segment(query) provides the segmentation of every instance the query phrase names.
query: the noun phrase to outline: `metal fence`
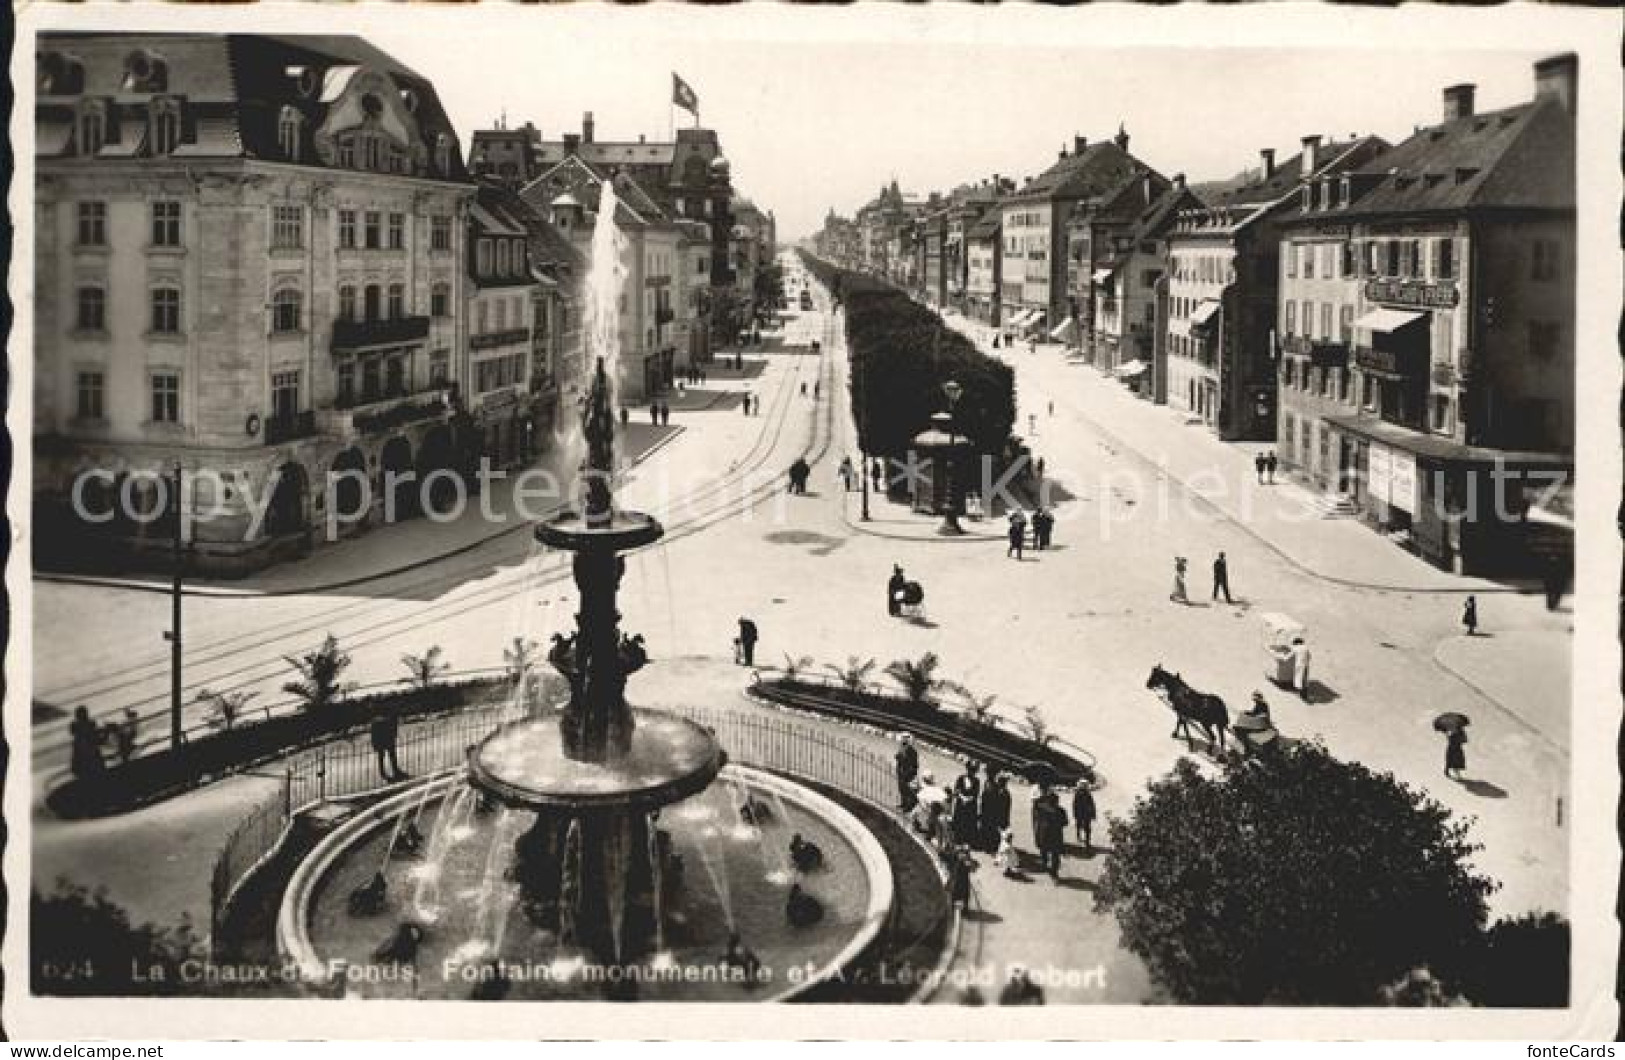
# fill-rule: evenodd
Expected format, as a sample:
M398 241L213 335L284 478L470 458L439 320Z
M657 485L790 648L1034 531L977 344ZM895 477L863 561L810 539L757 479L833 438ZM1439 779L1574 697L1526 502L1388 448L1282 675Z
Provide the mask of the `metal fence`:
M295 816L322 801L363 795L385 788L368 733L361 733L294 754L281 764L279 789L248 815L228 836L214 866L211 882L211 929L217 940L225 908L248 875L274 852ZM788 774L825 785L881 807L889 807L896 797L891 758L883 753L858 746L828 730L827 724L780 714L756 714L696 707L672 711L710 729L733 762ZM499 725L525 716L526 708L515 702L482 707L404 725L397 744L401 768L420 777L462 765L468 748Z

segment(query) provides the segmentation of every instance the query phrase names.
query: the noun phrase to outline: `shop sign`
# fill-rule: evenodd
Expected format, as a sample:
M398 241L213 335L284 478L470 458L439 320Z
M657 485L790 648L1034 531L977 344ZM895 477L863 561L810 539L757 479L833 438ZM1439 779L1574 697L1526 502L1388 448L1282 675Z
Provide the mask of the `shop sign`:
M506 387L500 390L489 392L482 396L481 404L483 409L487 411L493 411L509 407L517 403L517 395L511 387Z
M1459 291L1456 285L1450 282L1431 283L1417 280L1371 279L1365 284L1365 298L1370 302L1431 308L1454 308L1459 302Z
M1374 443L1369 446L1366 481L1367 491L1370 496L1387 504L1391 493L1392 470L1391 465L1391 451L1383 446Z
M1414 454L1396 450L1391 452L1390 461L1390 495L1389 502L1391 507L1413 514L1418 511L1417 485L1418 481L1416 461Z
M514 344L527 342L531 336L528 329L521 328L473 335L469 337L469 349L474 350L481 350Z
M1361 346L1355 348L1355 364L1360 370L1391 377L1398 377L1407 373L1407 364L1410 358L1403 358L1394 351Z

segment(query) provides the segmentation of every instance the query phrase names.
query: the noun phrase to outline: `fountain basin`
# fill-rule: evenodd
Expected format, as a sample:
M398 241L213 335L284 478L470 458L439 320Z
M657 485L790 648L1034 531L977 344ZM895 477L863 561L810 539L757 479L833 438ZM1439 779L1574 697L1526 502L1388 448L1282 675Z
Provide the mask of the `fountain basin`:
M660 539L665 530L652 516L636 511L612 511L606 519L588 519L584 513L568 509L536 524L533 533L538 541L552 548L580 552L623 552L650 544Z
M554 719L523 719L498 728L471 751L468 763L473 784L508 805L534 809L563 808L577 811L616 808L657 808L702 791L722 768L726 757L712 735L695 722L669 713L633 709L634 726L627 752L607 761L579 761L566 756L560 727Z
M306 984L315 989L364 997L467 999L483 971L499 965L510 982L507 996L517 1000L584 1000L605 996L607 975L634 976L643 1000L761 1001L790 999L850 966L873 944L889 917L893 885L891 868L879 844L856 819L828 799L778 775L729 765L707 791L664 809L659 818L684 866L666 937L657 952L625 969L594 966L528 921L514 901L515 887L504 880L480 893L492 845L504 851L529 814L502 810L471 818L435 870L437 894L428 911L418 907L413 893L425 863L386 857L399 820L419 813L426 834L467 783L463 770L444 775L383 801L335 830L301 862L284 893L277 924L278 949ZM405 920L424 924L424 941L409 970L380 964L372 955L377 944ZM730 930L737 930L769 973L753 985L717 972ZM391 900L379 916L352 917L346 907L350 891L366 881L381 863L387 866ZM790 883L798 883L822 902L826 916L816 925L796 929L785 922L784 906ZM792 832L818 844L827 860L817 872L797 873L784 856ZM735 806L749 797L772 805L775 819L756 827L742 824Z

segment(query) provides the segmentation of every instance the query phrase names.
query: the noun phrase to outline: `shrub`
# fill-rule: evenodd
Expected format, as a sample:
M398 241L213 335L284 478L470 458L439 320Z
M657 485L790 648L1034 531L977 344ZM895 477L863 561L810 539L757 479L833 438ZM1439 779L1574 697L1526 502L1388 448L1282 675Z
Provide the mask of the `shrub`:
M196 702L207 704L209 708L208 719L210 726L220 729L230 730L243 715L249 702L258 696L258 692L215 692L208 689L202 689L197 693Z
M834 674L845 689L854 695L860 694L871 672L876 668L877 664L873 658L859 660L858 656L849 656L844 666L826 664L826 668Z
M503 658L509 681L516 685L521 683L535 665L538 647L536 641L517 636L513 640L511 646L503 650Z
M1498 920L1484 935L1478 956L1472 963L1466 986L1468 996L1482 1005L1512 1007L1564 1007L1568 1006L1571 953L1570 925L1557 913L1546 912Z
M31 986L36 995L113 996L194 993L195 986L182 980L182 964L207 958L206 948L187 917L176 927L133 924L127 911L109 899L106 889L91 890L60 878L49 895L36 889L31 892L30 946Z
M437 678L450 670L450 664L440 661L443 649L439 646L431 646L422 656L403 654L400 660L410 675L405 680L419 690L427 690L432 687Z
M303 711L317 711L326 709L343 697L355 685L341 681L342 674L351 664L351 657L340 649L336 637L329 633L319 649L300 658L285 657L286 661L300 674L300 680L284 683L282 690L299 699Z
M1046 718L1040 708L1036 706L1026 706L1023 711L1023 722L1030 738L1040 746L1047 746L1054 738Z
M885 669L886 675L892 678L903 690L909 702L918 705L926 705L932 703L932 694L944 686L944 682L934 676L940 662L935 652L927 652L917 660L902 659L893 661Z
M785 680L793 682L804 672L810 669L814 664L813 658L809 656L798 656L794 657L785 652L784 656L785 664L783 671Z
M1187 759L1137 801L1128 820L1110 820L1110 852L1096 892L1096 907L1116 914L1125 946L1146 960L1154 978L1180 1003L1370 1005L1411 970L1424 967L1451 984L1472 954L1495 882L1474 874L1467 863L1478 848L1468 840L1468 826L1435 801L1386 775L1334 759L1316 744L1303 744L1286 751L1270 764L1232 760L1219 778L1208 778Z

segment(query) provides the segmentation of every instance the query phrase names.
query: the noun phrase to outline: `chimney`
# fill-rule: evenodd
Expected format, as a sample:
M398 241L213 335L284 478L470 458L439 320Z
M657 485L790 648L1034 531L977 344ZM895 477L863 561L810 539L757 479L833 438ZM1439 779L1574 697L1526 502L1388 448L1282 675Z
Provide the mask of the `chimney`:
M1473 115L1474 109L1475 86L1469 82L1446 87L1443 91L1443 121L1448 122Z
M1183 172L1175 174L1173 178L1173 186L1176 191L1184 191L1186 187L1186 176Z
M564 147L567 155L576 155L581 141L579 135L574 133L565 133L563 136Z
M1262 180L1268 180L1273 176L1275 168L1275 150L1271 148L1264 148L1260 151Z
M1067 158L1067 153L1064 143L1058 153L1058 159L1063 160Z
M1303 158L1300 172L1306 177L1318 168L1319 157L1319 149L1322 138L1319 134L1303 136L1301 141Z
M1566 53L1538 61L1534 64L1535 80L1535 100L1550 99L1556 101L1572 116L1577 113L1577 88L1578 58L1575 53Z
M582 142L586 144L592 144L594 141L594 132L595 126L593 113L589 111L584 114L582 125Z
M638 141L640 145L645 143L645 134L640 133L639 136Z
M1087 137L1079 135L1074 135L1074 154L1082 154L1087 146Z
M1119 133L1113 139L1118 148L1126 153L1129 148L1130 138L1125 129L1122 123L1120 123Z

